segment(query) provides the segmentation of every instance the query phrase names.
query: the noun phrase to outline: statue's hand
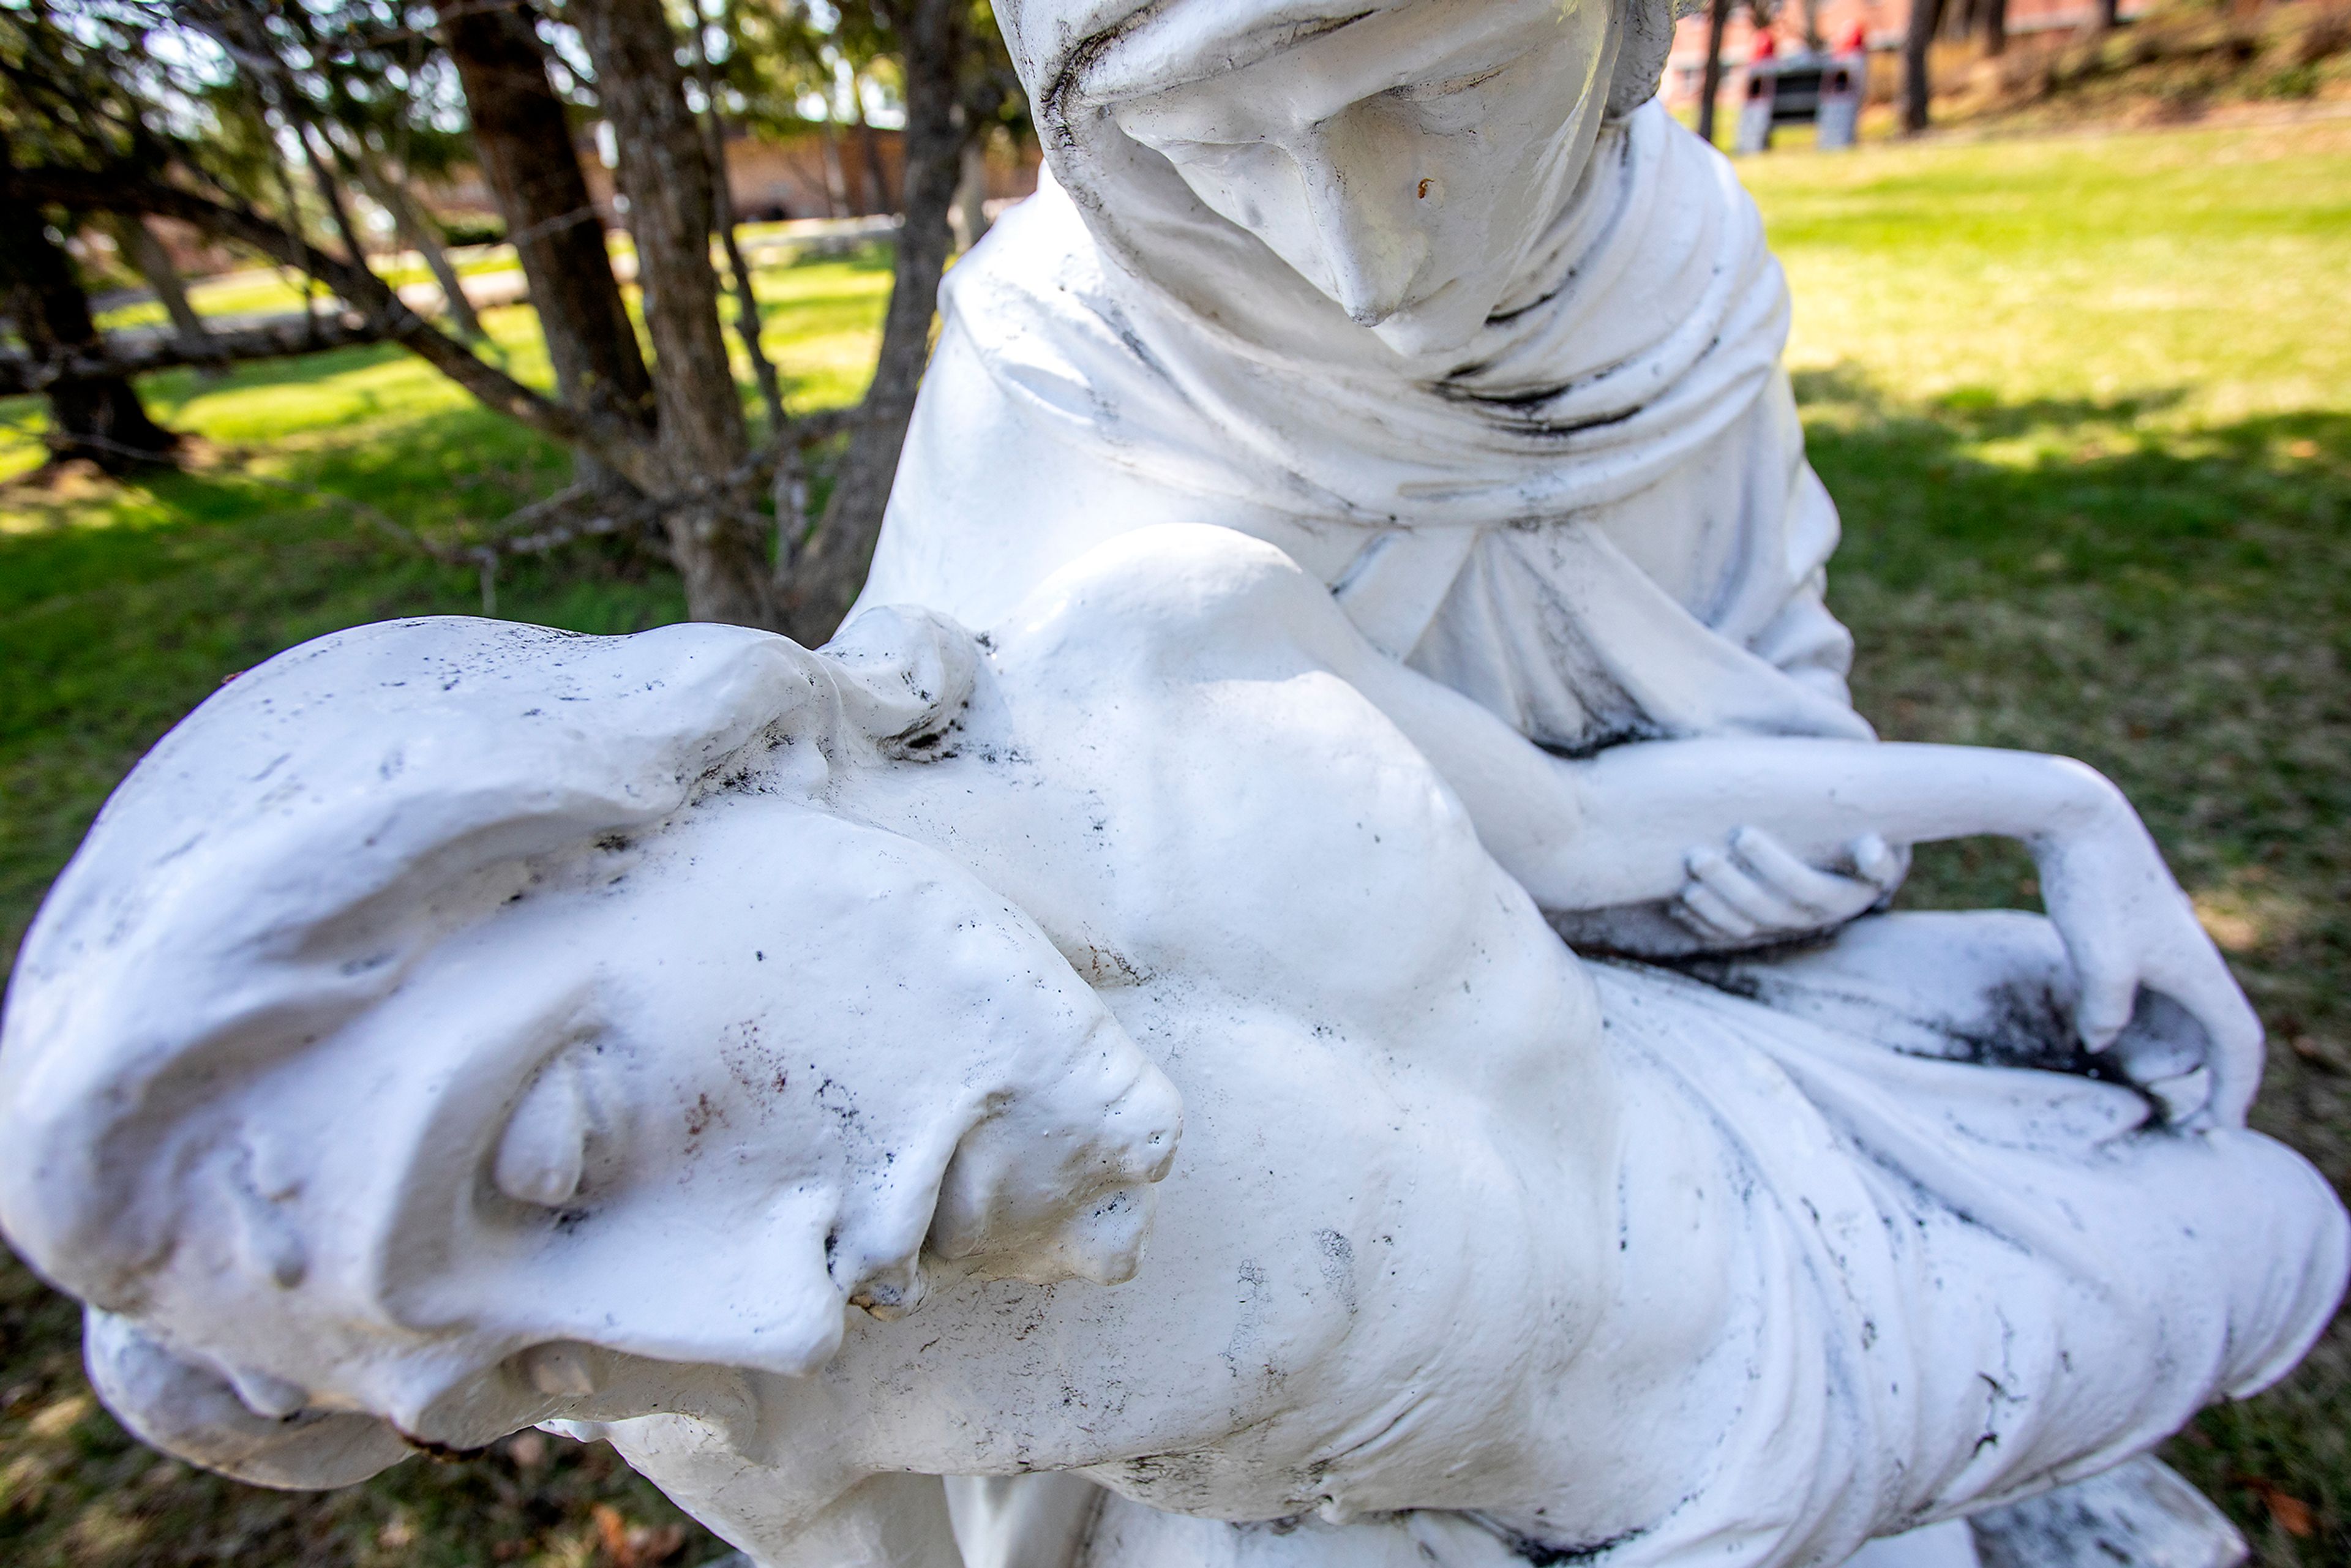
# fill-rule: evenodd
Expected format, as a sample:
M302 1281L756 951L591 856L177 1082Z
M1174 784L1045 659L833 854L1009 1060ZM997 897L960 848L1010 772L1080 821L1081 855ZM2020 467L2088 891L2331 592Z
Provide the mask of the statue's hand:
M2120 793L2108 785L2086 825L2058 832L2035 846L2044 904L2065 946L2080 988L2075 1026L2086 1049L2101 1052L2116 1043L2140 1008L2141 988L2169 998L2199 1025L2204 1037L2201 1063L2183 1073L2177 1060L2143 1066L2127 1052L2120 1063L2126 1074L2163 1099L2178 1122L2240 1126L2258 1085L2263 1053L2262 1026L2136 813Z
M1745 826L1731 833L1726 850L1706 845L1692 849L1685 859L1689 879L1668 908L1682 925L1713 946L1759 946L1831 928L1858 916L1881 903L1900 881L1907 861L1876 834L1865 834L1847 846L1848 865L1832 870L1807 865L1763 830Z

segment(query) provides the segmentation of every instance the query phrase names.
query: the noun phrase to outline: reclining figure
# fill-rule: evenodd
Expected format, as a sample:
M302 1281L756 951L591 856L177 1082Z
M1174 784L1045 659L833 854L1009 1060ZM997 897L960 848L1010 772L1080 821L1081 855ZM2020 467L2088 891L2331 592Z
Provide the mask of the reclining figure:
M183 1457L269 1485L347 1484L423 1448L469 1450L535 1423L601 1438L761 1564L955 1564L944 1477L1078 1470L1115 1493L1082 1549L1098 1568L1200 1562L1204 1530L1262 1563L1838 1563L1870 1542L2099 1470L2162 1439L2205 1403L2278 1378L2324 1327L2345 1281L2346 1216L2309 1166L2244 1126L2261 1031L2128 805L2084 767L2032 755L1805 737L1662 739L1575 761L1540 751L1481 706L1373 650L1314 578L1233 530L1167 526L1121 537L1059 571L985 637L920 612L870 611L824 651L711 624L595 639L462 618L366 626L297 648L226 685L162 742L113 798L27 938L0 1040L0 1223L40 1271L89 1303L93 1380L134 1430ZM1753 984L1574 956L1545 915L1670 897L1749 826L1812 860L1861 841L2011 834L2035 852L2051 915L1881 915Z

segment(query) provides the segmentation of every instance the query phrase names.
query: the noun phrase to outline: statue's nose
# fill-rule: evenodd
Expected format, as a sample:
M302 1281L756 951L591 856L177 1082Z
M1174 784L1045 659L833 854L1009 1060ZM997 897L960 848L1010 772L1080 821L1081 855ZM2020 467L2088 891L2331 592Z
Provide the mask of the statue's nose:
M1318 282L1355 322L1374 328L1402 308L1427 249L1424 235L1387 199L1399 173L1375 156L1369 130L1343 119L1316 129L1288 148L1299 172L1306 210L1327 275Z

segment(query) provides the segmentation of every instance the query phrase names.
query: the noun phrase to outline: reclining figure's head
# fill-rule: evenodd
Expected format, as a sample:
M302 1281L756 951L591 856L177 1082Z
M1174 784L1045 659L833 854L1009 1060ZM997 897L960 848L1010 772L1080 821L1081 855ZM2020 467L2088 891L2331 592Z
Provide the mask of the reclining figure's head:
M27 938L0 1040L0 1222L49 1278L234 1385L255 1408L363 1410L420 1440L469 1446L590 1400L641 1358L802 1373L833 1353L851 1301L885 1317L917 1303L925 1249L995 1277L1117 1281L1130 1274L1178 1132L1176 1093L1032 923L935 852L826 810L827 791L857 768L907 767L956 711L973 676L968 637L927 617L875 612L824 655L747 630L698 625L607 639L455 619L375 625L307 644L235 680L172 733L113 798Z
M1583 170L1604 112L1624 113L1653 94L1672 37L1670 0L1000 0L998 7L1061 176L1081 202L1129 222L1149 204L1147 171L1113 150L1123 141L1157 152L1207 209L1254 236L1353 319L1409 356L1458 348L1500 306L1530 247L1554 218Z

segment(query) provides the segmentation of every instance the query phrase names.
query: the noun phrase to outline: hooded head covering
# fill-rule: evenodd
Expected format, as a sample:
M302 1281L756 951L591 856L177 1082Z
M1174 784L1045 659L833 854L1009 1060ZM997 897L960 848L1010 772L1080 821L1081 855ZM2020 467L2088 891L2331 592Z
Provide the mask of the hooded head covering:
M1441 0L1353 0L1348 16L1302 0L1001 0L997 10L1034 104L1048 165L1041 188L953 271L943 292L946 327L914 417L866 602L925 601L981 624L996 621L1040 577L1110 533L1169 519L1223 523L1268 538L1322 573L1370 640L1485 704L1545 745L1580 752L1623 738L1726 732L1866 737L1843 687L1850 641L1821 604L1822 567L1837 537L1834 510L1808 468L1780 359L1789 316L1784 282L1729 165L1649 103L1673 20L1663 0L1620 0L1573 112L1589 122L1530 200L1548 208L1498 306L1458 348L1408 357L1390 349L1245 228L1208 209L1166 157L1121 130L1114 104L1197 73L1200 59L1259 65L1334 26ZM1524 27L1565 26L1559 7L1526 5Z

